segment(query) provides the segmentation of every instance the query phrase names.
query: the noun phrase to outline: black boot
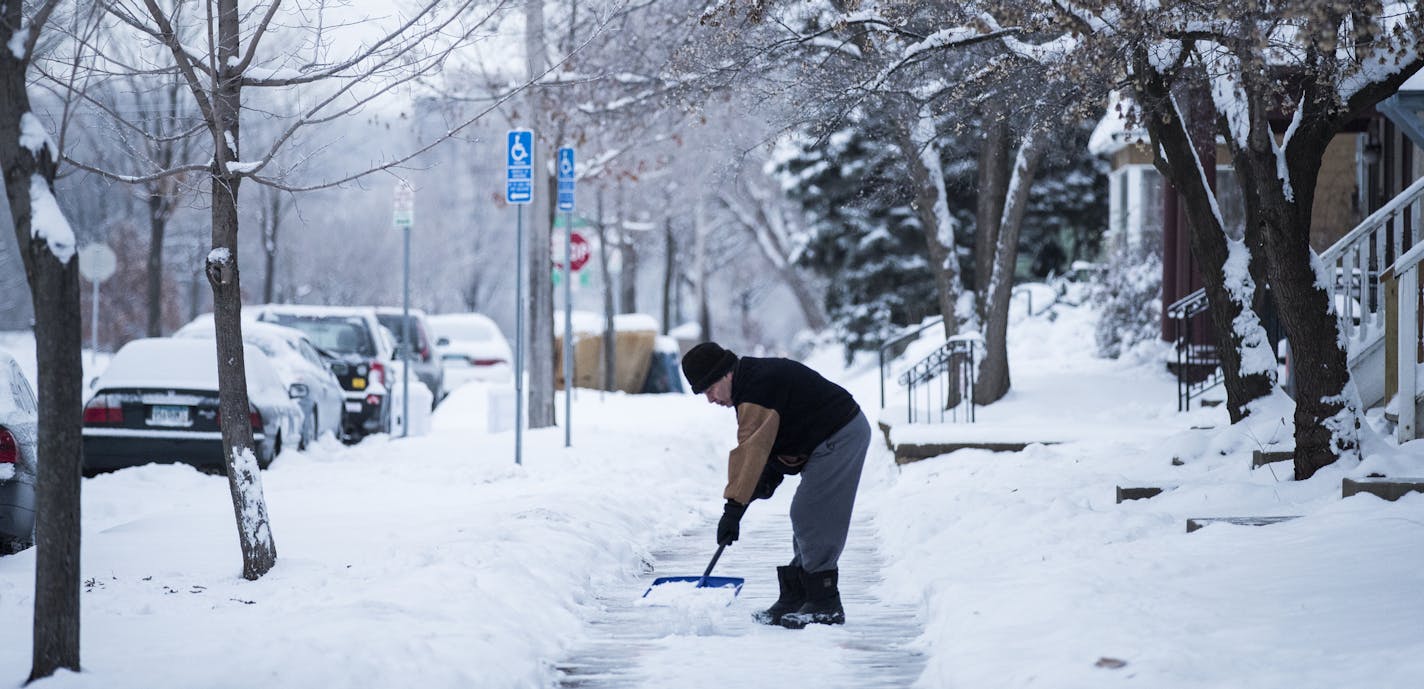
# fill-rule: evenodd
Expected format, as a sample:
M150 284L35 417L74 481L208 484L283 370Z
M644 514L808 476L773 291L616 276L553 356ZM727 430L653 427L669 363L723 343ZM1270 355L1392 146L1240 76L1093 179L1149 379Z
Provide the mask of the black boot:
M762 624L779 625L783 617L787 613L797 611L806 600L804 584L802 580L803 571L799 566L790 565L777 568L777 575L780 591L779 599L766 610L757 612L753 614L754 619Z
M782 615L781 626L793 629L800 629L809 624L844 624L845 617L838 590L838 570L833 569L815 573L803 573L802 578L806 594L806 602L796 611Z

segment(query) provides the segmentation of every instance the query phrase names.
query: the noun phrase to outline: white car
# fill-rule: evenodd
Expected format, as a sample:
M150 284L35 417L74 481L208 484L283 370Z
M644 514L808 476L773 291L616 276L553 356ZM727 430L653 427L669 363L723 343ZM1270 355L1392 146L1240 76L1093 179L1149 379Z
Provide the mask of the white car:
M222 471L225 466L220 425L217 359L214 341L182 338L149 338L129 342L116 353L104 373L93 383L94 393L83 409L84 470L87 475L150 463L187 463L203 469ZM290 397L291 393L262 351L244 343L249 413L258 465L265 469L287 444L299 441L303 416L301 409Z
M344 393L339 381L329 367L330 355L324 356L301 331L287 327L245 319L242 325L244 343L258 347L266 355L303 412L303 422L298 448L302 449L326 433L340 437L344 412ZM211 340L215 338L213 314L203 314L172 334L176 338L201 339Z
M472 380L503 382L512 380L513 360L512 349L496 323L483 314L467 313L463 314L446 314L429 316L428 320L437 337L437 345L443 348L442 363L445 370L445 386L450 390Z

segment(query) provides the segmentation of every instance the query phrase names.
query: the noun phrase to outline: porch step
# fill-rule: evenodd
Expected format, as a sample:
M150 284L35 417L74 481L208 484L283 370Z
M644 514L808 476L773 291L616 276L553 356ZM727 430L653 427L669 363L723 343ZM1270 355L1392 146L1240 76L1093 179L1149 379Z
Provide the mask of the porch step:
M1149 499L1158 495L1167 490L1176 489L1175 485L1154 486L1148 485L1118 485L1116 488L1116 503L1120 504L1125 501L1132 500Z
M1299 514L1294 516L1236 517L1208 517L1188 519L1186 523L1186 533L1191 533L1202 528L1207 525L1217 523L1224 523L1243 526L1266 526L1299 518Z
M1393 501L1411 492L1424 492L1424 478L1397 478L1382 477L1354 479L1346 478L1342 480L1342 499L1361 493L1371 494L1387 501Z

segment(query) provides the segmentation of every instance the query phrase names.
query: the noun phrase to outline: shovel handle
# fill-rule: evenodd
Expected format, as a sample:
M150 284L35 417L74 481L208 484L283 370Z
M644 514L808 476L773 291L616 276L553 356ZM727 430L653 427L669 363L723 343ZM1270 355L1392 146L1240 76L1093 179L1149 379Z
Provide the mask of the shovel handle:
M699 586L705 586L708 578L724 550L726 546L725 544L719 544L718 548L711 559L699 583Z

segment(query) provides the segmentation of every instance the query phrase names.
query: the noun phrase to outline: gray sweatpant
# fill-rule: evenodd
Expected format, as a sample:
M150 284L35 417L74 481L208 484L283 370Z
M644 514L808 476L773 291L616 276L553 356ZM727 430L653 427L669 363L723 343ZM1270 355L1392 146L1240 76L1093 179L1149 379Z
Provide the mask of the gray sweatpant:
M870 426L864 414L860 413L815 449L800 474L800 482L792 501L790 515L792 525L794 558L790 564L802 567L806 572L821 572L835 568L845 545L859 481L871 438Z

